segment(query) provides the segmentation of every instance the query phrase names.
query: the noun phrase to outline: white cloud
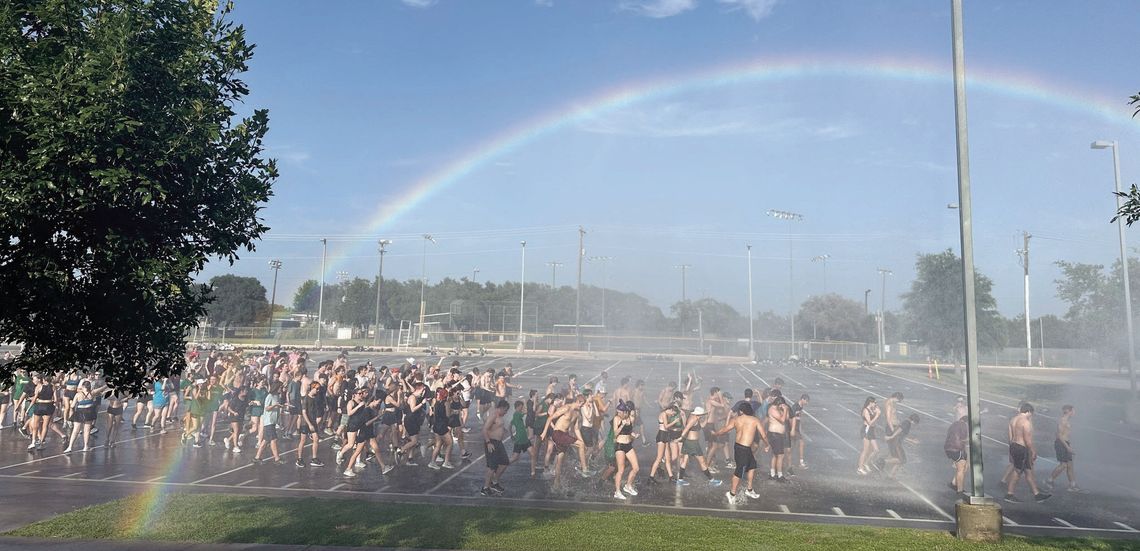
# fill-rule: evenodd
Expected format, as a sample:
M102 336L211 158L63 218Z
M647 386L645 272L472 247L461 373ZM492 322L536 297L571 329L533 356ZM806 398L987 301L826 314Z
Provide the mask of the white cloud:
M552 7L553 5L553 0L535 0L535 4L541 7Z
M761 20L771 14L775 6L779 0L717 0L722 4L730 7L730 11L741 10L745 11L750 17L757 21Z
M622 0L619 5L621 9L634 12L648 17L657 18L664 18L673 16L691 10L696 7L696 0Z
M266 151L269 156L280 161L297 165L302 165L312 157L309 152L290 145L283 145L274 147L267 147Z
M428 8L436 4L439 0L402 0L403 3L408 6L421 9Z

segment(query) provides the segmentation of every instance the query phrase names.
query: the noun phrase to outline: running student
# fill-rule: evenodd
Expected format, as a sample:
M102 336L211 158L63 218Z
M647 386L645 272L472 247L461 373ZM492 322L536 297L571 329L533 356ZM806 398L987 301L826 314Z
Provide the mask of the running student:
M949 486L957 493L963 493L965 476L968 463L968 440L969 436L968 417L964 415L949 426L944 446L945 454L951 461L955 471L954 476Z
M523 453L528 453L530 456L530 475L533 479L536 474L536 450L529 437L525 416L526 404L520 400L516 400L514 407L515 411L511 421L511 425L513 432L513 452L509 462L513 463L520 459Z
M486 457L487 472L485 476L484 485L480 492L482 496L500 495L506 491L500 484L501 476L510 463L503 441L505 431L503 419L510 406L506 400L499 400L484 424L483 435Z
M633 403L620 401L616 407L617 413L614 417L611 424L614 437L614 444L616 471L614 478L615 489L614 498L621 500L627 499L623 493L633 496L639 495L633 484L639 469L638 459L632 443L640 435L635 431L634 408Z
M1014 490L1019 478L1023 476L1030 487L1036 501L1041 502L1052 496L1039 491L1035 480L1033 468L1037 455L1033 440L1033 429L1032 418L1034 411L1033 405L1024 402L1011 424L1009 448L1014 470L1010 475L1007 485L1007 493L1004 500L1014 504L1022 501L1014 495Z
M884 467L890 465L887 469L887 473L890 478L894 478L899 468L907 462L907 458L904 447L904 441L913 443L916 441L908 436L914 425L918 425L920 418L917 413L914 413L900 423L892 433L885 438L889 452L889 457L884 460Z
M1073 462L1075 453L1070 442L1071 424L1072 417L1076 414L1073 405L1063 405L1062 410L1062 415L1058 422L1058 428L1054 443L1054 448L1058 465L1053 471L1046 485L1051 491L1056 480L1062 473L1066 474L1069 482L1068 491L1078 493L1087 493L1077 484Z
M697 406L690 415L682 431L682 442L677 481L679 485L688 486L689 482L685 481L686 469L691 458L695 458L702 473L706 478L710 486L719 486L723 483L713 477L700 445L700 438L702 431L702 426L707 418L707 413L703 407Z
M804 410L811 400L807 393L801 395L800 399L791 406L790 410L791 422L789 459L794 463L794 459L798 457L798 467L804 471L808 468L804 460L805 438L804 440L802 429L803 422L802 417ZM790 466L788 471L791 472Z
M732 418L729 423L716 432L717 436L726 434L730 431L735 430L734 456L736 466L734 472L730 491L725 493L730 504L735 504L737 500L737 492L742 478L747 478L747 488L744 494L748 497L754 499L760 498L753 490L753 477L757 464L752 451L752 445L757 433L766 443L768 439L767 431L758 418L754 416L750 404L740 404L740 413Z

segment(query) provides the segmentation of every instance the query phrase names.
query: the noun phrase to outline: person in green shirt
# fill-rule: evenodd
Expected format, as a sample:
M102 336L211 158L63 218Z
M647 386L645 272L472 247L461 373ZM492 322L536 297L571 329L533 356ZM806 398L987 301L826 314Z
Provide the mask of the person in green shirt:
M531 478L535 478L536 468L536 457L535 450L529 438L525 418L526 409L525 404L521 399L514 402L514 413L511 421L511 425L513 432L513 452L510 461L512 463L516 462L524 452L530 454L530 470Z
M260 418L263 414L264 410L264 402L268 394L267 388L268 384L265 379L259 378L257 383L252 392L251 400L249 404L250 426L249 435L255 436L259 442L261 438L262 423Z
M208 444L211 446L216 446L214 439L217 418L220 407L223 401L226 390L224 386L220 384L216 375L211 375L209 380L208 393L208 401L204 416L206 425L203 430L208 436Z

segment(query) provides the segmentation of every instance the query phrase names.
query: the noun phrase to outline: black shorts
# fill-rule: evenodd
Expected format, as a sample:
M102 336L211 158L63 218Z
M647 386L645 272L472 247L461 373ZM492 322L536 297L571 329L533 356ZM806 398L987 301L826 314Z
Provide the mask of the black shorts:
M769 433L769 445L772 455L779 456L784 454L786 441L785 435L781 433Z
M262 437L264 441L268 442L277 440L278 438L276 427L274 424L262 425Z
M77 390L65 389L63 392L63 396L69 400L74 399L77 393Z
M106 411L110 416L118 416L122 415L123 411L123 406L117 407L113 407L109 406Z
M480 405L489 404L493 403L495 400L495 395L489 391L481 389L478 397L478 401Z
M448 427L453 428L458 428L462 426L462 421L460 415L455 414L448 417Z
M734 475L738 478L744 478L745 474L756 469L757 465L755 458L750 447L741 445L738 443L734 443L734 460L736 464Z
M486 464L489 469L496 469L501 466L509 465L510 461L502 441L498 440L489 440L493 449L486 454Z
M718 430L711 426L706 426L703 431L706 443L709 444L719 443L724 441L724 438L728 435L717 435L715 430Z
M876 440L877 438L876 430L874 426L863 426L860 431L861 437L866 440Z
M421 429L422 423L417 419L410 417L406 417L403 425L409 437L418 435Z
M1014 443L1010 443L1009 448L1011 460L1016 471L1024 473L1032 468L1032 464L1030 460L1030 456L1028 448L1022 445Z
M1063 442L1055 439L1054 446L1057 461L1060 463L1067 463L1073 461L1073 456L1069 450Z
M374 425L370 424L366 424L361 426L356 436L356 442L359 443L364 442L371 439L375 437L374 429Z
M945 450L946 455L952 462L956 463L960 461L966 461L967 458L965 450Z
M521 442L515 442L513 445L513 454L521 454L525 452L532 447L532 443L528 440Z
M432 432L441 437L448 435L450 431L450 427L446 424L440 423L436 423L432 425Z
M286 408L286 413L290 415L300 415L300 407L297 405L288 405Z
M588 427L582 426L580 432L581 432L583 444L588 448L595 446L597 442L597 430L592 427Z
M90 407L82 408L75 408L72 414L70 421L78 423L92 423L96 421L97 411L94 406Z
M137 400L139 404L144 404L149 402L152 400L152 396L149 394L144 394L139 396L138 396Z
M51 403L36 403L33 407L33 415L40 416L49 416L54 415L56 410L56 406Z
M315 431L309 428L308 424L302 421L299 428L299 433L303 435L307 435L314 434Z
M381 424L390 426L395 425L399 421L399 417L396 411L388 411L383 413L381 419Z
M623 452L627 453L633 451L633 443L615 443L615 452Z

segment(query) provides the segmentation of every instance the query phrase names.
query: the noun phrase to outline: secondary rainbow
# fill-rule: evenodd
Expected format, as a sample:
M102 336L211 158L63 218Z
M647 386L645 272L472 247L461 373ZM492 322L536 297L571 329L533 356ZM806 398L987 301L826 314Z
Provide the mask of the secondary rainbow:
M845 77L925 83L943 82L950 87L952 73L948 59L941 63L920 59L844 59L829 55L826 59L811 57L788 57L776 59L756 59L732 63L694 72L668 75L624 84L516 124L466 150L438 169L415 181L377 206L376 214L359 233L380 235L393 223L441 191L458 183L478 169L542 137L614 110L640 102L696 90L744 83L771 82L823 77ZM1104 98L1089 92L1047 81L1033 75L1005 70L981 69L967 65L968 90L984 91L1052 105L1092 115L1107 122L1123 125L1136 125L1123 98ZM333 245L325 273L335 273L341 260L357 254L365 254L375 246L371 241L351 241ZM319 269L314 279L320 279Z

